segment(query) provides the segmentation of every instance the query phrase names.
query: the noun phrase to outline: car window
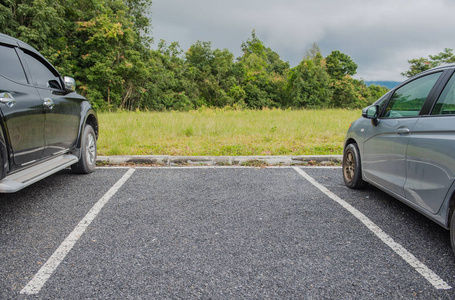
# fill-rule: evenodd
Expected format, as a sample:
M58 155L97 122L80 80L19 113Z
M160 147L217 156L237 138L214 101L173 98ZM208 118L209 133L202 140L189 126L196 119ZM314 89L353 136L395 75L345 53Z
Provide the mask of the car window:
M396 90L392 96L385 110L384 118L390 118L413 117L418 115L424 104L427 97L437 80L441 76L442 72L438 72L417 79L412 81Z
M27 79L22 65L16 52L14 48L6 46L0 45L0 57L2 57L2 65L0 69L0 74L14 81L21 83L27 83Z
M453 75L447 84L440 96L436 104L435 105L431 114L434 115L451 114L455 114L455 75Z
M52 69L36 57L29 53L24 51L24 55L35 85L39 87L43 87L57 89L62 89L60 83L59 75L54 72L56 71Z

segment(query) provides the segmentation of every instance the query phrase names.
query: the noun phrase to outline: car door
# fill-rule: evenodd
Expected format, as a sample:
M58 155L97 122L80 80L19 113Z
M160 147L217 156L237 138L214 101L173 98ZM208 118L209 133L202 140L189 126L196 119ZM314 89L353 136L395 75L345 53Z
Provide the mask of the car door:
M454 181L455 173L455 76L452 76L442 92L432 110L431 115L423 117L417 121L414 127L412 138L409 143L406 157L407 175L407 179L405 185L405 195L407 199L428 211L434 214L438 212L449 189Z
M0 108L4 122L5 137L9 140L10 148L9 156L13 163L10 167L11 169L15 168L14 164L19 165L26 165L39 159L43 156L44 146L44 118L42 102L36 88L30 84L27 78L17 52L17 48L6 44L2 44L0 39L0 54L2 58L2 66L0 69Z
M64 152L75 145L79 132L81 104L84 98L75 93L67 94L64 90L63 83L59 74L49 63L34 53L23 49L23 56L28 66L33 81L39 93L44 110L44 141L45 143L44 156L47 156Z
M399 195L405 197L404 186L406 179L406 154L409 138L419 117L420 112L426 100L442 73L438 72L420 77L407 83L395 90L380 117L378 124L370 126L365 132L365 136L363 148L362 166L365 178L370 181Z

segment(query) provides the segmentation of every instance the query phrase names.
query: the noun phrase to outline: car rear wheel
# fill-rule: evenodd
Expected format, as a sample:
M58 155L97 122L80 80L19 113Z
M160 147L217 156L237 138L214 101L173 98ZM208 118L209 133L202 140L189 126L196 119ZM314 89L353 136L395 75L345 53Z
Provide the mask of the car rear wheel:
M87 174L93 172L95 168L96 162L97 149L96 140L96 136L94 131L91 125L87 124L86 125L83 132L81 143L81 156L78 162L71 166L73 172L83 174Z
M343 175L346 186L352 189L360 189L366 186L367 184L362 178L359 149L356 144L354 143L348 145L345 149L343 157Z

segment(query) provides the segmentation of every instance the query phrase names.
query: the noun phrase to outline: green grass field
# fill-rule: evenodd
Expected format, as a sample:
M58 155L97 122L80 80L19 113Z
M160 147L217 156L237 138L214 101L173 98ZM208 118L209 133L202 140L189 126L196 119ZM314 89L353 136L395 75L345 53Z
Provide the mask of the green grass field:
M350 123L361 115L361 110L259 110L244 110L210 109L205 108L194 111L186 112L131 112L99 113L100 133L98 144L98 155L174 155L191 156L252 155L308 155L341 154L344 137Z

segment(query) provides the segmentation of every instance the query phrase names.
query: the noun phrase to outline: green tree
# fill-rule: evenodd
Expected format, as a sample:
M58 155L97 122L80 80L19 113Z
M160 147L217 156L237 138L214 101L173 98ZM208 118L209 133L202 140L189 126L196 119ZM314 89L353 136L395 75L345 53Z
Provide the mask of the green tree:
M352 76L356 74L357 67L358 67L356 63L347 55L337 50L333 50L331 54L326 57L326 66L328 74L335 80L342 80L346 76Z
M251 108L274 107L279 107L284 105L286 81L286 77L289 70L289 63L282 61L279 55L270 48L265 46L263 42L256 36L254 29L251 36L246 42L242 43L242 47L243 55L238 58L238 62L245 67L244 79L240 80L242 89L245 91L245 102L247 106Z
M106 8L104 13L98 15L90 20L78 23L77 31L85 42L81 47L82 53L82 59L79 70L77 74L84 78L86 83L83 87L89 97L99 106L103 106L103 100L107 100L107 108L116 108L114 107L127 108L126 103L131 101L139 87L137 82L147 74L147 70L143 64L140 52L135 49L133 45L138 42L138 36L132 28L133 24L127 14L127 7L119 5L121 3L116 3L115 9Z
M47 49L51 41L61 36L60 32L65 22L64 13L64 8L59 0L5 0L0 3L0 32L13 36L41 50Z
M430 69L436 66L436 64L424 58L419 58L417 59L411 59L407 61L411 64L411 65L409 70L401 73L402 75L407 77L409 78L422 72Z
M247 41L242 43L241 48L243 52L243 57L248 57L249 54L254 54L260 57L264 60L266 60L266 56L265 51L266 48L262 41L256 36L256 32L254 28L252 31L251 37Z
M350 77L356 74L357 64L347 55L337 50L333 50L326 58L326 68L327 72L331 78L331 83L330 88L332 91L332 95L331 106L341 108L356 108L366 106L367 101L366 94L367 96L366 86L362 83Z
M150 50L152 38L148 35L151 23L150 14L151 0L3 0L0 4L0 31L18 38L34 46L57 67L62 74L72 76L77 80L80 92L88 98L97 109L187 110L205 106L220 107L233 105L257 109L268 107L318 108L325 107L360 107L370 102L381 92L378 88L366 87L364 83L350 77L355 74L357 66L347 55L335 50L324 59L318 46L314 44L300 64L291 69L288 62L283 61L277 53L263 43L253 30L250 38L241 44L242 55L234 61L233 54L226 49L212 49L210 42L196 42L184 53L177 41L167 45L165 41L159 41L158 50ZM426 60L435 65L454 60L451 48Z
M309 50L306 51L305 56L304 54L305 59L314 59L317 57L315 56L321 55L321 50L319 46L316 42L314 42Z
M390 90L386 87L375 85L371 85L367 87L368 91L367 98L368 103L366 104L371 104L377 100L382 96ZM364 84L363 81L362 84Z
M202 42L198 41L189 48L185 55L188 68L187 72L189 72L196 83L201 97L204 101L206 105L220 107L231 105L236 101L230 95L230 89L238 83L233 70L234 63L233 58L233 54L226 49L222 50L218 49L212 50L210 42Z
M436 55L430 55L429 58L423 58L413 59L407 60L411 65L409 70L401 73L404 77L411 77L418 74L422 72L438 66L447 63L455 63L455 56L453 53L453 49L445 48L444 51Z
M331 88L333 92L332 101L332 106L339 108L360 108L364 107L368 105L368 91L365 85L359 81L346 76L338 80L334 81Z
M178 42L173 42L168 46L164 40L161 40L156 51L152 51L152 54L147 64L149 68L150 75L147 79L145 90L141 103L141 109L164 111L162 110L179 110L184 111L196 108L202 105L201 101L195 80L194 75L189 72L184 59L181 57L183 52Z
M331 101L333 93L331 86L331 79L326 69L325 60L319 52L314 58L308 57L302 61L299 65L290 70L286 88L287 89L288 105L289 106L297 108L326 108L331 106Z
M148 76L148 69L146 64L150 51L147 47L151 40L146 34L150 23L146 14L147 8L151 5L151 0L19 0L15 1L5 0L0 3L0 31L23 40L36 48L56 66L61 73L75 77L79 84L81 93L89 98L97 108L135 108L137 103L142 97L145 81Z

